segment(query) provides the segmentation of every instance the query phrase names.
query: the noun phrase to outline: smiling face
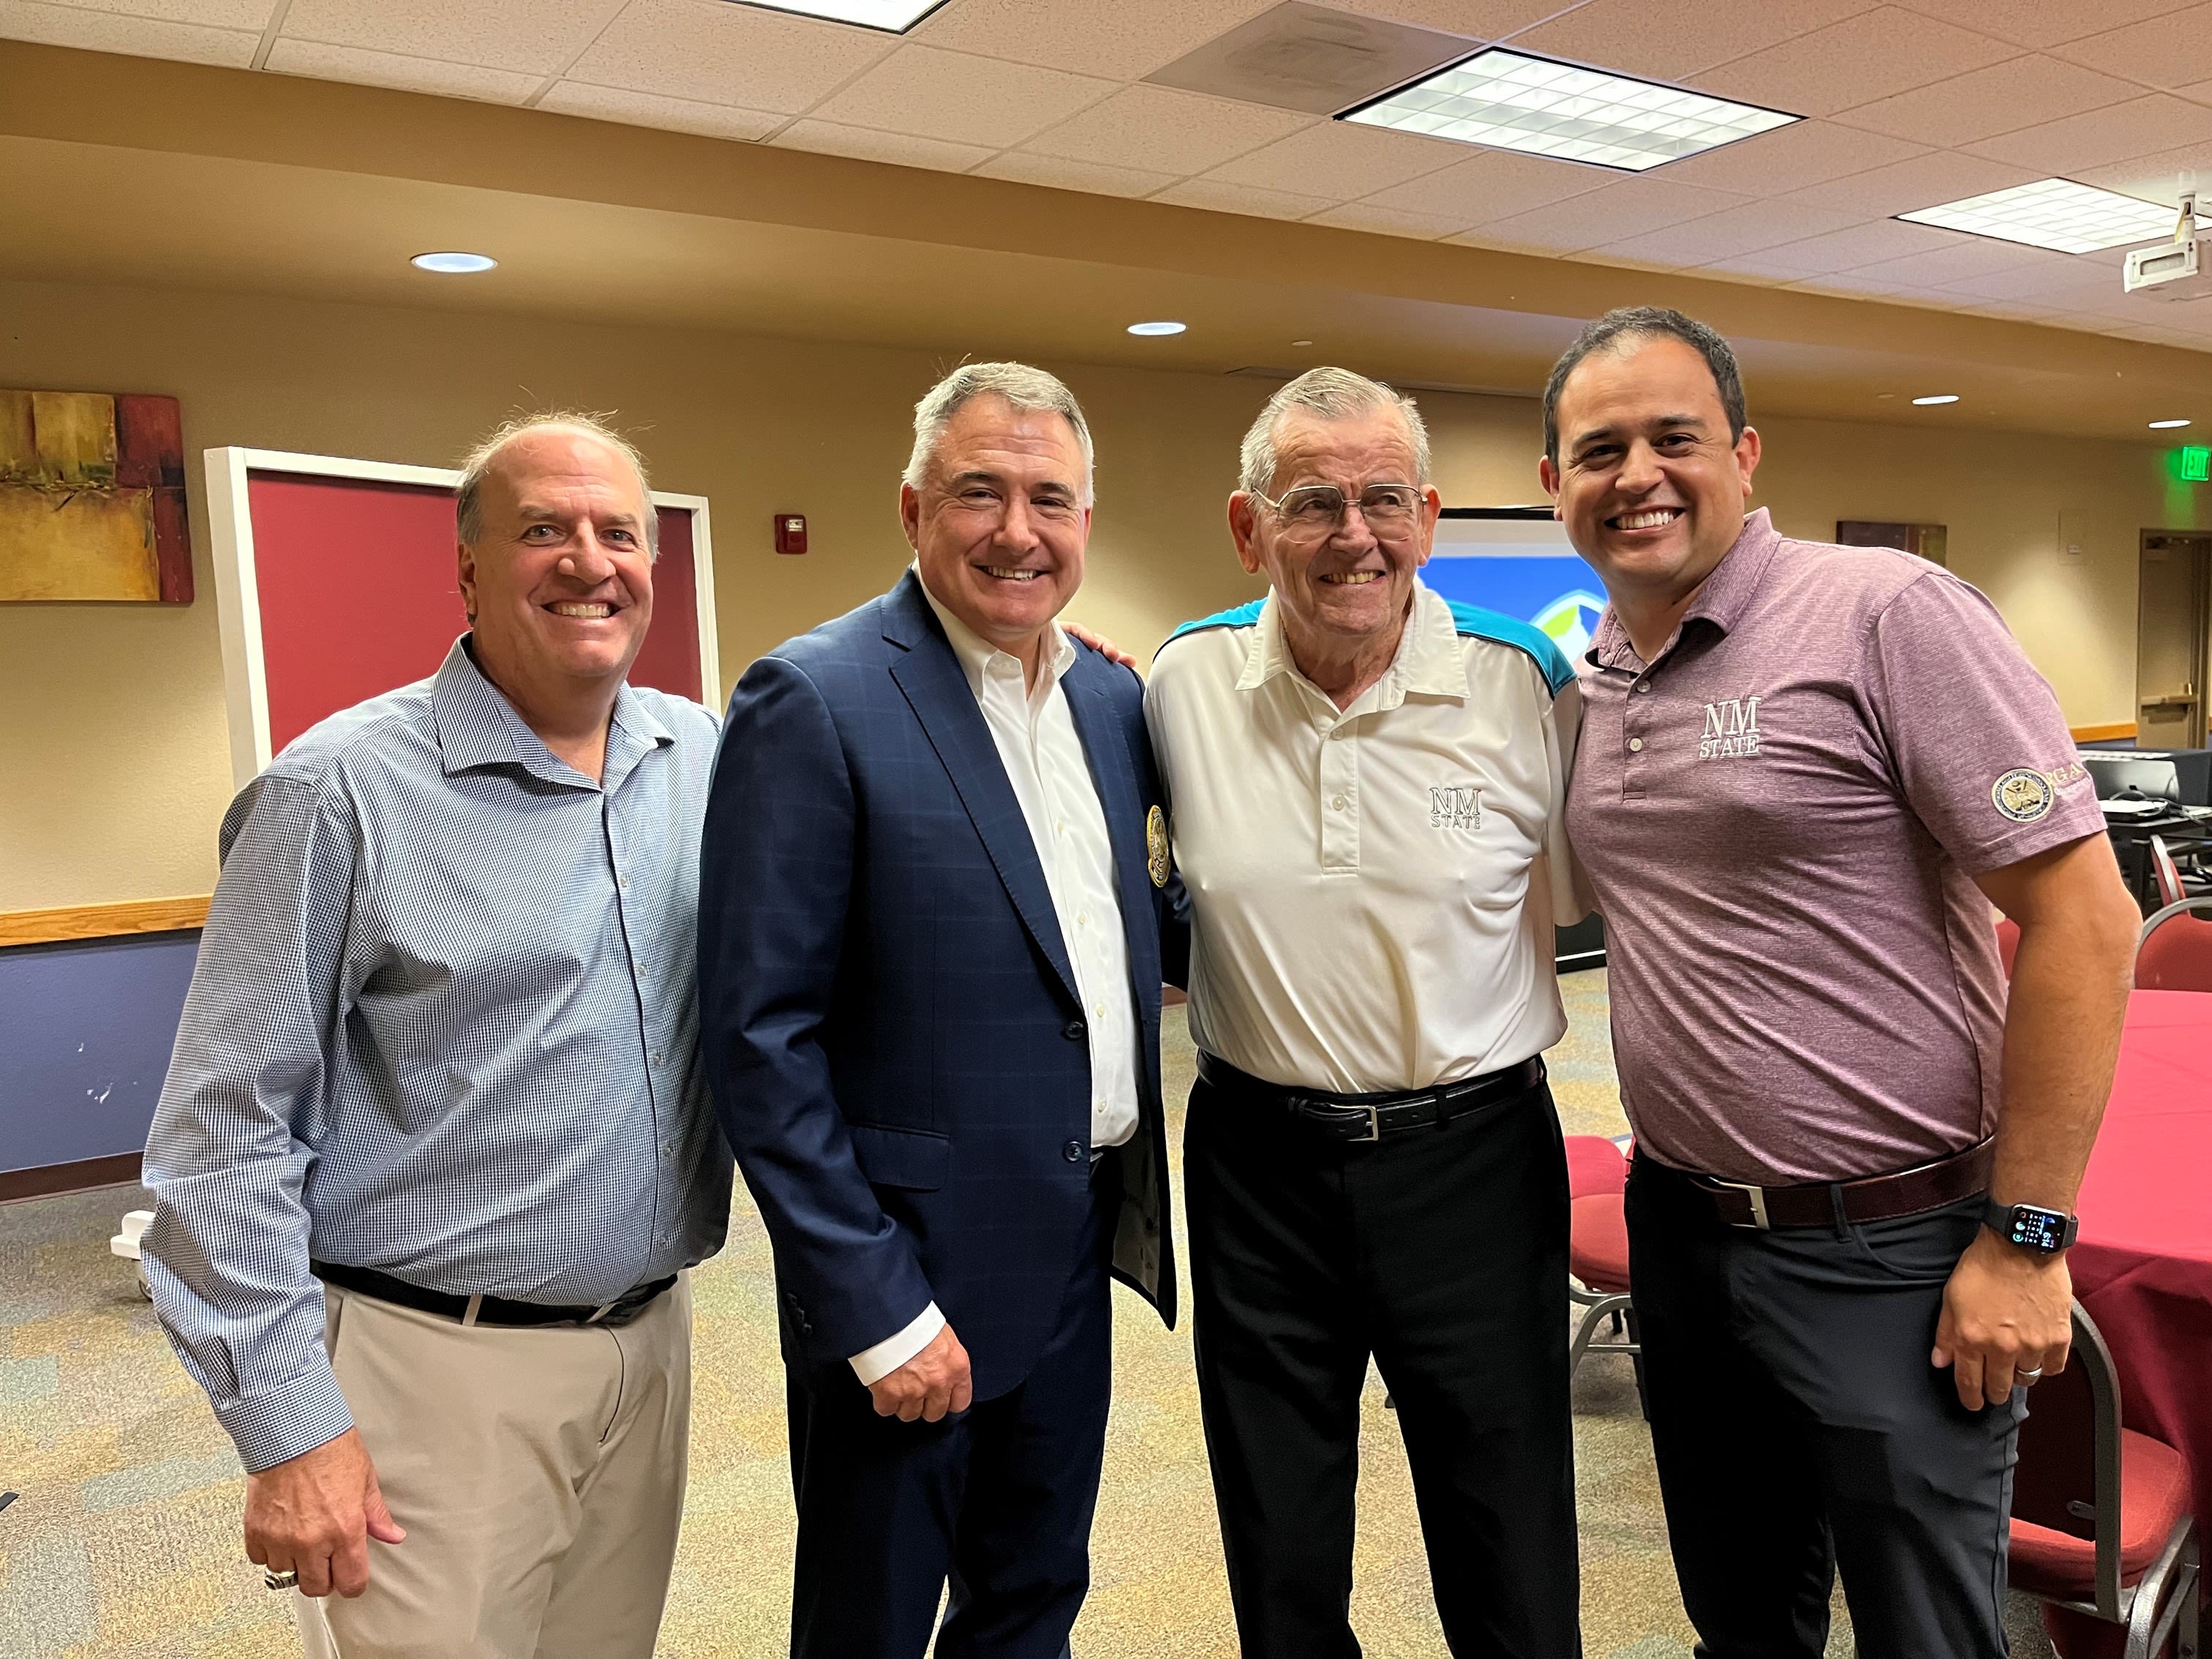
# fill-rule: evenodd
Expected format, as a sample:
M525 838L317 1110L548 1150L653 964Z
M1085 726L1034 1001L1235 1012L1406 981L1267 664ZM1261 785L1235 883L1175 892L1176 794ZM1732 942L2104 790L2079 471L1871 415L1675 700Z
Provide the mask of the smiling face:
M1085 469L1080 445L1068 420L1054 411L1015 409L1000 397L981 393L957 408L939 439L922 486L902 485L901 515L927 591L979 636L1036 669L1043 639L1054 617L1073 598L1083 580L1091 509L1082 502Z
M1348 505L1333 526L1316 533L1242 490L1231 497L1230 519L1241 562L1249 573L1265 573L1276 595L1295 655L1304 664L1312 652L1338 659L1368 647L1393 649L1410 605L1416 573L1430 556L1440 501L1435 490L1422 485L1420 507L1410 523L1387 526L1381 536L1364 514ZM1299 410L1285 416L1275 428L1276 470L1267 493L1279 501L1302 486L1334 485L1351 502L1374 484L1419 484L1414 453L1403 417L1394 408L1380 407L1345 420L1328 420Z
M480 495L481 526L476 544L459 549L459 580L472 618L476 658L487 676L513 697L565 698L583 691L611 695L628 672L643 641L651 618L653 594L646 515L652 511L635 470L622 453L586 433L552 427L528 431L501 449L483 479Z
M1759 434L1749 426L1734 441L1713 374L1701 353L1680 340L1663 337L1630 341L1626 351L1595 350L1577 365L1560 390L1557 408L1559 459L1541 462L1540 473L1574 547L1595 567L1615 596L1671 605L1685 603L1738 539L1760 448Z

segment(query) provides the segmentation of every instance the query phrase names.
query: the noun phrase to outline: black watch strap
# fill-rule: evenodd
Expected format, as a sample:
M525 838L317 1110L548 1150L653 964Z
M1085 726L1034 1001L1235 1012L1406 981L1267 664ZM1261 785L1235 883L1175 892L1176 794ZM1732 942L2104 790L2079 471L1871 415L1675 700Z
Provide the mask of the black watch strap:
M2039 1255L2054 1255L2071 1247L2078 1234L2079 1224L2077 1217L2031 1205L2005 1205L1992 1200L1987 1203L1983 1216L1983 1224L2004 1242Z

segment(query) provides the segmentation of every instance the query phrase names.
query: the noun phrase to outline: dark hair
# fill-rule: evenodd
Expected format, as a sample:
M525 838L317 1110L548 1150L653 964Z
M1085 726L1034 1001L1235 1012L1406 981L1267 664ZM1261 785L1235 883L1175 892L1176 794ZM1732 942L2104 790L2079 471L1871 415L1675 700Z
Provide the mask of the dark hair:
M1556 465L1559 453L1557 407L1564 386L1576 367L1595 351L1626 349L1626 343L1661 337L1677 339L1696 349L1707 362L1729 422L1731 445L1740 439L1747 422L1744 393L1737 359L1727 341L1711 328L1671 308L1636 307L1614 309L1585 325L1552 369L1543 396L1544 454Z

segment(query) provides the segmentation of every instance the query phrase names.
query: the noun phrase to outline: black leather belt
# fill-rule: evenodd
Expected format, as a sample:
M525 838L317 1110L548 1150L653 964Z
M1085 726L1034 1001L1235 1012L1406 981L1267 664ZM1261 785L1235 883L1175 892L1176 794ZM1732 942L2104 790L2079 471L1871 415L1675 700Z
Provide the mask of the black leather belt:
M1201 1050L1196 1061L1200 1076L1226 1097L1277 1108L1331 1139L1352 1142L1375 1141L1389 1133L1445 1124L1458 1117L1526 1094L1543 1083L1547 1074L1540 1058L1533 1057L1514 1066L1425 1091L1352 1095L1279 1085L1254 1077Z
M1835 1225L1838 1212L1846 1222L1868 1222L1896 1218L1937 1209L1981 1194L1988 1189L1993 1160L1993 1140L1985 1140L1957 1154L1892 1174L1839 1182L1768 1187L1729 1182L1659 1164L1639 1152L1637 1159L1676 1178L1711 1202L1717 1219L1730 1225L1761 1230Z
M459 1323L513 1327L538 1327L566 1323L620 1326L629 1323L677 1282L674 1275L635 1287L614 1301L601 1306L540 1304L488 1296L469 1297L431 1291L374 1269L314 1261L309 1265L315 1276L348 1291L454 1320Z

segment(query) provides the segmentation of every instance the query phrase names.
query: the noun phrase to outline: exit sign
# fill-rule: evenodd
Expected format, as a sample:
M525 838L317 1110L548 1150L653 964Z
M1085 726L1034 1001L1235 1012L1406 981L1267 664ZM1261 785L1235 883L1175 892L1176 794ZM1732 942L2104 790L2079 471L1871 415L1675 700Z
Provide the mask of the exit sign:
M2212 481L2212 447L2195 446L2182 447L2178 452L2179 476L2185 481L2201 482Z

